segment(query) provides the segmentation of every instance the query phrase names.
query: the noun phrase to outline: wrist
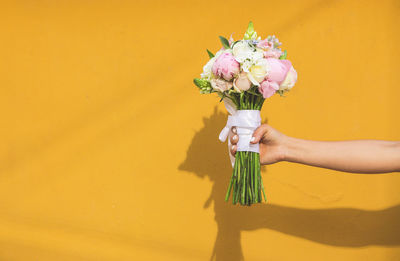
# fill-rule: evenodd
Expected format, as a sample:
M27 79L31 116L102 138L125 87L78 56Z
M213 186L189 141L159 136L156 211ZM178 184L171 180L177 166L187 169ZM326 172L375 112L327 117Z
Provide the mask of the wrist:
M299 139L287 136L285 136L282 143L282 161L295 162L296 162L296 158L298 154L298 150L300 140Z

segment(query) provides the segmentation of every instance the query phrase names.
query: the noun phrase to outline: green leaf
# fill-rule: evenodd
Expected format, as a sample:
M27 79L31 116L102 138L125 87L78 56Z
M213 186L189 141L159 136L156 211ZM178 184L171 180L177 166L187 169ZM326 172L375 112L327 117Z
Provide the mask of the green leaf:
M212 52L207 49L207 53L208 53L210 59L214 57L215 56Z
M220 40L222 44L225 49L230 49L229 42L225 37L221 36L219 36Z
M283 53L279 58L279 59L284 60L282 59L286 59L287 55L287 51L285 49Z

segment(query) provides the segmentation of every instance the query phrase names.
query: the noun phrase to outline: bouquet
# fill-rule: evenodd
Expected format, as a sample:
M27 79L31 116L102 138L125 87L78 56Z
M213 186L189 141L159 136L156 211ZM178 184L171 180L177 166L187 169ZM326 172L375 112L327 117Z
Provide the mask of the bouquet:
M220 134L219 139L225 141L232 126L236 127L239 138L236 155L232 161L233 171L224 201L228 201L231 194L233 204L249 205L262 202L262 198L266 199L260 168L259 144L250 144L254 130L261 125L260 111L265 100L276 93L283 96L293 87L297 79L297 74L290 61L286 59L288 53L280 49L281 44L275 36L269 36L265 39L261 39L254 30L253 23L250 22L242 40L235 41L231 36L229 40L219 35L222 47L215 55L207 49L208 54L210 59L204 67L200 78L195 78L194 83L200 90L201 94L217 93L225 105L229 113L227 124Z

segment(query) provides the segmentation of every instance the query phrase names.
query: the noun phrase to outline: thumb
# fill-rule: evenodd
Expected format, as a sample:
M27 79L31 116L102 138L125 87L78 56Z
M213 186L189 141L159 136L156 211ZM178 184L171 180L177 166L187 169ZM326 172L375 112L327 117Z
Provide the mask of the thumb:
M251 140L251 143L254 144L259 143L262 138L268 131L268 125L266 124L262 124L254 131L253 136Z

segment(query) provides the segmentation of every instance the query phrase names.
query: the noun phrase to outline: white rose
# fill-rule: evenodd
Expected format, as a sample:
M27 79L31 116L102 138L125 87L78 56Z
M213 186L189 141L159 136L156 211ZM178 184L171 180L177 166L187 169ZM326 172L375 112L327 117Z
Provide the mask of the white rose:
M232 50L232 53L237 61L241 63L243 63L246 59L250 59L252 55L254 49L246 42L244 41L240 41L235 44Z
M295 84L297 80L297 74L296 70L292 67L291 68L287 74L285 79L284 80L281 84L279 88L279 90L285 91L289 91Z
M269 69L267 60L265 59L261 59L257 61L258 62L251 67L250 66L249 72L247 75L249 79L254 85L259 86L260 84L260 82L262 82L268 74Z

